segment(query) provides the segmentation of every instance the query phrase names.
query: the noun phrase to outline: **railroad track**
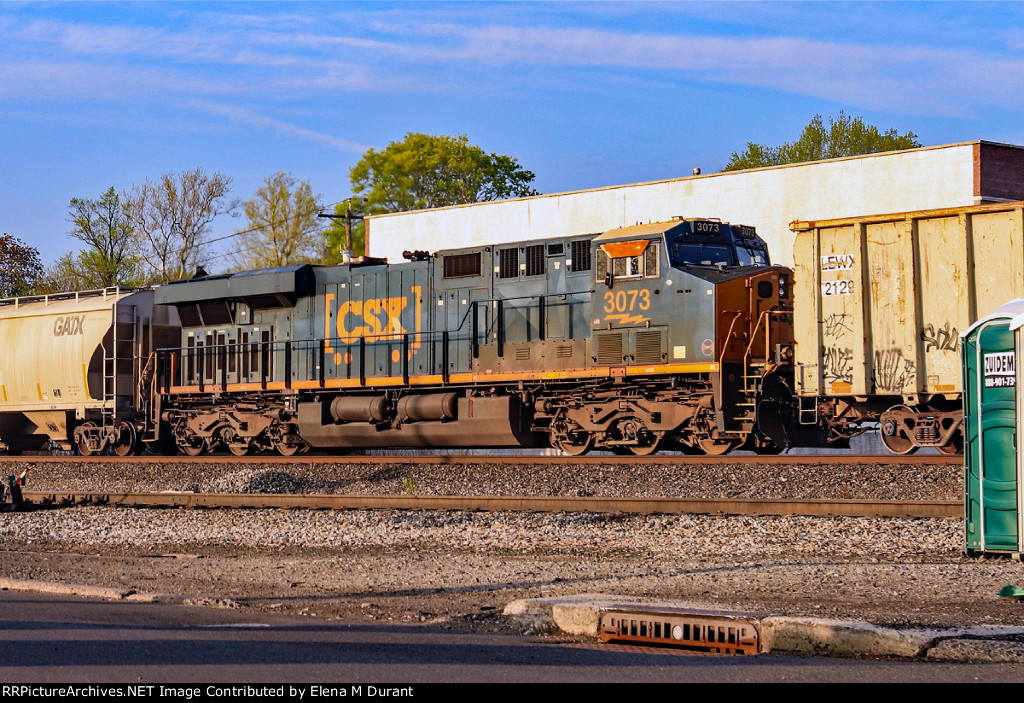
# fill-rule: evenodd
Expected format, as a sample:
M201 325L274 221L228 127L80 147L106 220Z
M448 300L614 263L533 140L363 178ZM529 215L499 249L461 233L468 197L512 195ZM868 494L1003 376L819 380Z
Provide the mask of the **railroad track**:
M360 510L369 509L394 510L568 512L655 514L806 515L811 516L898 517L932 517L955 518L963 516L963 503L953 501L806 500L637 498L580 497L438 496L392 495L278 494L212 494L180 492L142 493L25 491L24 497L36 505L50 507L99 505L146 508L251 508Z
M633 456L599 455L578 456L510 454L462 455L421 454L374 456L356 455L315 455L307 454L285 457L274 454L238 457L231 455L205 455L200 457L143 455L139 456L76 456L32 455L27 454L16 456L0 455L0 464L53 463L100 464L215 464L254 465L339 464L393 465L413 463L427 465L560 465L684 465L703 466L730 465L889 465L910 466L933 465L962 465L963 457L936 454L904 456L888 454L868 455L838 454L761 456L752 454L708 455L671 455Z

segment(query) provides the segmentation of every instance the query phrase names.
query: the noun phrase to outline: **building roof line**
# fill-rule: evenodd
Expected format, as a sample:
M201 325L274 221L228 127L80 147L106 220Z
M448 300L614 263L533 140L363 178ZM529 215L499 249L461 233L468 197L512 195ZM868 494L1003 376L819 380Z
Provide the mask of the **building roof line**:
M979 145L983 144L1024 150L1024 146L985 140L973 140L949 144L919 147L911 149L881 152L804 162L731 171L722 171L714 173L607 186L559 192L499 200L488 201L373 215L367 215L368 218L376 219L407 215L414 213L436 212L491 204L530 201L581 194L671 183L726 177L763 171L804 167L854 160L860 160L870 158Z

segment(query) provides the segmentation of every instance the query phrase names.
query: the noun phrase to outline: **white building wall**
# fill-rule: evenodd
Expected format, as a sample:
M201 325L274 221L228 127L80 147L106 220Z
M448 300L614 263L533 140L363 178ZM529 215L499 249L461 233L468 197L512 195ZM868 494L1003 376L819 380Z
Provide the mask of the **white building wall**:
M794 234L788 229L790 222L974 205L974 142L687 178L369 217L368 254L401 262L403 250L438 250L568 235L597 233L637 223L666 221L676 216L716 218L738 224L753 225L768 244L774 262L792 267Z

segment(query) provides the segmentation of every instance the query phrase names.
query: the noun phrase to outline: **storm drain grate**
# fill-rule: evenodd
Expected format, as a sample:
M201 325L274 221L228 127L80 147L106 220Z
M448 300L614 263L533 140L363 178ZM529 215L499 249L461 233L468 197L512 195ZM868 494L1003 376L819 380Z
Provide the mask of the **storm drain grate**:
M599 635L602 642L637 643L670 646L723 654L757 654L760 650L759 633L753 616L744 616L706 611L688 611L670 608L632 609L608 608L602 610L599 627Z

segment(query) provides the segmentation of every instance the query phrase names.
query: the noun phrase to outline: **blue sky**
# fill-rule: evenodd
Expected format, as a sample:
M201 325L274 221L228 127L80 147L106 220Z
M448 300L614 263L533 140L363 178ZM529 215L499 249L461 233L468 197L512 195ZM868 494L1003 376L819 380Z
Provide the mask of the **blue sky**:
M67 211L71 197L97 197L112 185L120 191L165 173L198 168L232 177L232 196L247 199L270 173L288 170L331 203L349 196L348 171L362 153L414 132L462 135L489 151L512 155L536 174L535 188L546 193L684 176L698 165L706 173L718 170L749 141L776 144L794 139L814 114L835 115L842 110L881 127L914 132L925 146L980 139L1024 144L1024 3L621 3L382 3L336 2L318 3L8 3L0 2L0 228L40 249L46 263L76 246L68 236ZM241 219L221 218L212 237L243 227Z

